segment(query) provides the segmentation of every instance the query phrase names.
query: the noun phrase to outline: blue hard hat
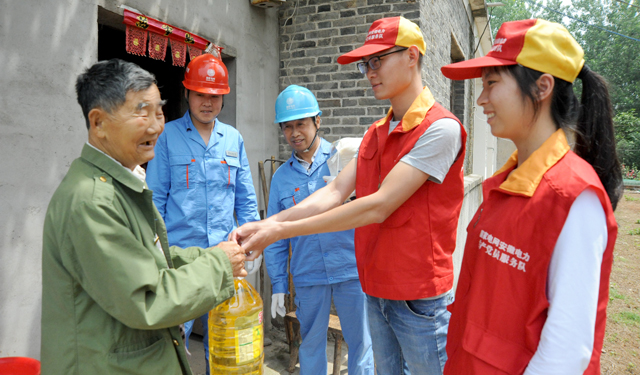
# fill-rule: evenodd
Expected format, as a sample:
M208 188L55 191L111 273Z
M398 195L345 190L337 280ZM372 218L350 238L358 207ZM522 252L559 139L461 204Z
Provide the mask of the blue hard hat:
M290 85L278 95L275 105L275 110L276 114L274 123L281 123L294 120L321 115L318 103L313 93L306 88L295 85Z

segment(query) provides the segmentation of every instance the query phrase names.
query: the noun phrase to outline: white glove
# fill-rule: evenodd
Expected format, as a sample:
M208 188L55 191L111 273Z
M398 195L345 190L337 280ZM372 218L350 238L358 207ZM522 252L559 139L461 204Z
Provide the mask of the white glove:
M253 274L259 270L262 262L262 253L259 257L252 261L246 261L245 264L245 271L246 269L248 275L252 275Z
M271 306L271 312L272 318L276 318L276 313L281 316L284 317L286 313L286 310L284 306L284 298L285 294L283 293L276 293L272 295Z

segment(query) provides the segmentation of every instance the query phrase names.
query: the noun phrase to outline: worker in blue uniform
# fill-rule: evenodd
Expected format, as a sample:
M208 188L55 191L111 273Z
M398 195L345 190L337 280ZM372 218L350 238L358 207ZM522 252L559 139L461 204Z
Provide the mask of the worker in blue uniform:
M235 128L219 121L217 117L223 106L223 95L229 93L227 69L220 59L209 54L204 54L189 62L183 83L189 108L182 118L167 123L154 148L155 156L147 165L147 184L153 192L153 200L166 224L169 244L185 248L191 246L207 248L227 240L229 234L236 226L235 214L240 225L259 219L255 192L242 136ZM200 318L203 324L206 372L209 375L208 330L208 316L204 315ZM193 326L193 320L184 324L187 342ZM261 260L255 260L252 271L257 270Z
M272 317L285 314L284 296L288 291L287 264L290 244L292 248L290 267L296 292L295 303L297 307L296 314L299 321L302 341L299 352L301 374L327 374L327 358L326 351L328 326L332 297L340 320L344 338L348 345L348 374L374 374L373 354L365 305L366 300L359 281L356 266L354 243L354 230L296 237L279 241L266 248L264 252L265 263L272 283ZM312 92L303 87L292 85L281 92L276 101L276 114L275 123L279 124L286 140L293 150L292 155L274 174L269 195L268 216L272 216L300 202L312 193L327 185L322 176L330 176L329 169L326 162L330 155L331 144L317 135L321 121L318 103Z

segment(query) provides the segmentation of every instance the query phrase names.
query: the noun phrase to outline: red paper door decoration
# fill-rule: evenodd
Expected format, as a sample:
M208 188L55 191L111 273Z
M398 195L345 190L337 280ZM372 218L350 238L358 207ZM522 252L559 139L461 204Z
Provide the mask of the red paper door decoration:
M204 38L138 13L125 9L124 12L124 24L126 24L126 50L130 53L142 56L146 55L147 43L147 31L149 34L149 57L164 61L166 54L167 42L171 40L171 52L173 65L184 66L186 61L187 47L188 45L190 58L192 59L202 54L205 49L209 48L215 56L220 57L220 53L221 47L212 44Z

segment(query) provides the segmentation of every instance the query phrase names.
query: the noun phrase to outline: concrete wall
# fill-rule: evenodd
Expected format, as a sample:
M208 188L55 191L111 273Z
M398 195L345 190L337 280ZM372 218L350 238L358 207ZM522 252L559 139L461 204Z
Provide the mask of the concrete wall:
M482 176L474 174L471 174L464 177L464 199L458 224L456 248L453 255L454 271L454 288L456 287L460 271L467 234L466 229L481 203L482 203Z
M41 272L41 235L44 216L50 197L88 138L80 108L76 101L74 87L76 76L97 60L98 6L122 14L118 7L123 1L107 0L61 0L54 2L28 1L0 1L0 86L4 90L0 100L0 248L0 356L27 356L39 358L40 348ZM277 10L252 7L249 1L192 0L188 2L171 0L129 0L126 4L151 16L195 33L225 47L229 54L235 56L236 88L236 126L243 134L255 181L257 181L257 161L277 153L277 133L272 124L275 98L278 93L278 26Z

